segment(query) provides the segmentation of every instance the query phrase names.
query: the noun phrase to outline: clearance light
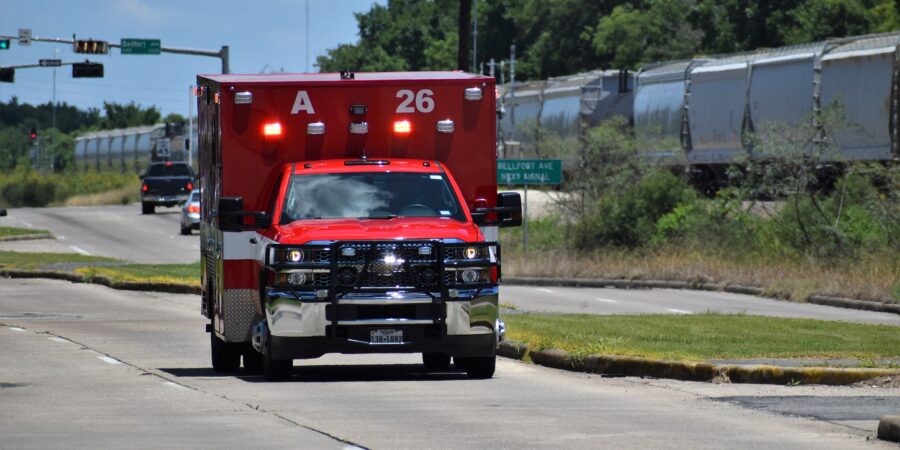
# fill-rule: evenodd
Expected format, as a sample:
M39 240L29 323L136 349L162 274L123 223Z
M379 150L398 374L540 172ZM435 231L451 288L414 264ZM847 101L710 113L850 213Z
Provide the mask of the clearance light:
M467 88L464 93L464 98L469 101L474 101L481 100L483 95L482 89L477 87Z
M449 134L454 132L455 126L453 121L449 119L444 120L437 121L437 131L440 133L444 133Z
M282 135L282 125L278 122L271 123L266 123L263 128L263 132L264 136L269 137L277 137Z
M252 104L252 93L248 91L243 92L239 92L235 94L234 99L235 104Z
M395 121L393 125L393 129L395 134L409 134L411 131L411 123L407 120L402 120L400 121Z
M316 122L307 124L307 135L321 135L325 133L325 124L322 122Z
M350 125L350 134L368 134L368 122L352 122Z

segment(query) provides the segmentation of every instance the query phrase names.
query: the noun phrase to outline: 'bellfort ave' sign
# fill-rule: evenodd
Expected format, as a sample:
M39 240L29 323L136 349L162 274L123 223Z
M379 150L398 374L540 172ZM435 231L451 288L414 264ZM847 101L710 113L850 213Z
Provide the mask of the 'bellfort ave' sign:
M498 167L497 172L498 184L505 185L557 185L562 183L562 160L516 160L498 160Z

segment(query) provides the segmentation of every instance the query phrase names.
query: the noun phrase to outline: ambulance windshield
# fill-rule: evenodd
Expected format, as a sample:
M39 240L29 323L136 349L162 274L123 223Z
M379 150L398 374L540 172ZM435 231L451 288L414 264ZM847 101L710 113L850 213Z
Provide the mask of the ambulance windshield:
M394 172L362 172L356 173L293 175L288 186L280 221L283 225L298 220L344 218L371 219L390 219L398 217L438 217L465 221L465 215L446 177L441 174L433 174Z

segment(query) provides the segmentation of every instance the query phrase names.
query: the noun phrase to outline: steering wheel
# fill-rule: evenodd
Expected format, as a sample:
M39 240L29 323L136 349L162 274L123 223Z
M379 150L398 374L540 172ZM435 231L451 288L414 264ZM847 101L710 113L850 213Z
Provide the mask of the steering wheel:
M432 217L438 215L436 211L432 208L426 205L417 203L415 204L411 204L406 206L397 213L401 216L426 217Z

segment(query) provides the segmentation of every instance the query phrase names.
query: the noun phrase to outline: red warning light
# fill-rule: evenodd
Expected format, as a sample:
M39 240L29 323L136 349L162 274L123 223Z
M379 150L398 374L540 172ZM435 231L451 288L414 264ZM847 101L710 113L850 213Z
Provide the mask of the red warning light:
M282 135L282 125L278 122L268 123L264 124L263 131L263 135L267 137L277 137Z

